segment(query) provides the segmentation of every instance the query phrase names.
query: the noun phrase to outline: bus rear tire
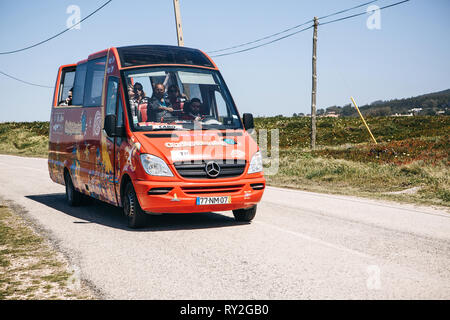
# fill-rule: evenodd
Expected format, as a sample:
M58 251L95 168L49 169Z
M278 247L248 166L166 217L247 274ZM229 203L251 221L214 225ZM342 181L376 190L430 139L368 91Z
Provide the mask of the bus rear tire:
M256 214L257 206L257 205L254 206L249 208L243 209L233 210L233 214L235 218L236 221L241 222L248 222L252 221Z
M71 206L78 206L81 204L83 195L79 192L75 190L72 180L69 173L67 171L64 176L65 183L66 199L70 207Z
M126 185L123 197L123 207L124 213L127 218L129 227L134 229L143 227L145 225L146 215L143 210L142 210L138 201L136 193L133 186L131 182Z

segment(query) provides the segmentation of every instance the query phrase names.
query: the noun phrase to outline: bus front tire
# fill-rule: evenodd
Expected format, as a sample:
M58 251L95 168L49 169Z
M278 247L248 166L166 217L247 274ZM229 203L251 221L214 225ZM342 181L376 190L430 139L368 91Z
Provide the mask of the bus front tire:
M233 210L233 214L235 218L236 221L241 222L248 222L252 221L256 214L257 207L255 204L255 206L245 209L243 209Z
M141 208L137 198L136 193L131 182L127 184L123 197L123 207L124 213L127 218L128 222L128 226L133 229L143 227L145 224L145 219L146 217L144 212Z
M80 192L76 191L73 185L73 183L69 173L66 172L65 177L65 181L66 199L69 205L72 206L78 206L81 204L82 200L82 195Z

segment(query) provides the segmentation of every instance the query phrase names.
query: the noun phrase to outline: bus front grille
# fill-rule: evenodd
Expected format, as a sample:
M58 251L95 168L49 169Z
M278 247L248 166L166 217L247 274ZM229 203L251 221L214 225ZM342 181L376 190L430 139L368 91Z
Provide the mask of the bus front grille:
M235 185L213 186L191 186L181 187L182 191L186 194L206 194L219 193L223 194L228 193L235 193L241 191L244 185L242 184L237 184L239 185Z

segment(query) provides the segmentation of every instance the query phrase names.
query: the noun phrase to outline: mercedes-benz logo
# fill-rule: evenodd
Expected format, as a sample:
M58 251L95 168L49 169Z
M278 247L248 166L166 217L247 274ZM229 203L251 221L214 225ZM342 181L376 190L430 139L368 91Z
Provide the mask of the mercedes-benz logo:
M209 161L211 162L206 163L205 167L205 171L209 177L214 178L216 178L220 173L220 167L218 163L213 161Z

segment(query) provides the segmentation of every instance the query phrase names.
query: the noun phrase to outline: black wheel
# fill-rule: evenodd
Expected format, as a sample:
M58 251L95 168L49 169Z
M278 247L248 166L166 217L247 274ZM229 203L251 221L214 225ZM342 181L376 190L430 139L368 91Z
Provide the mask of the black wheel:
M256 214L257 207L256 205L250 208L244 209L233 210L233 214L235 218L236 221L243 222L248 222L252 221Z
M80 192L76 191L73 185L72 180L69 173L67 172L66 172L64 177L65 179L65 183L66 199L69 205L72 206L77 206L81 204L83 197L83 196Z
M123 199L123 207L124 213L128 220L128 226L131 228L139 228L145 226L145 220L146 216L144 212L141 208L136 195L135 191L131 182L129 182L125 188Z

